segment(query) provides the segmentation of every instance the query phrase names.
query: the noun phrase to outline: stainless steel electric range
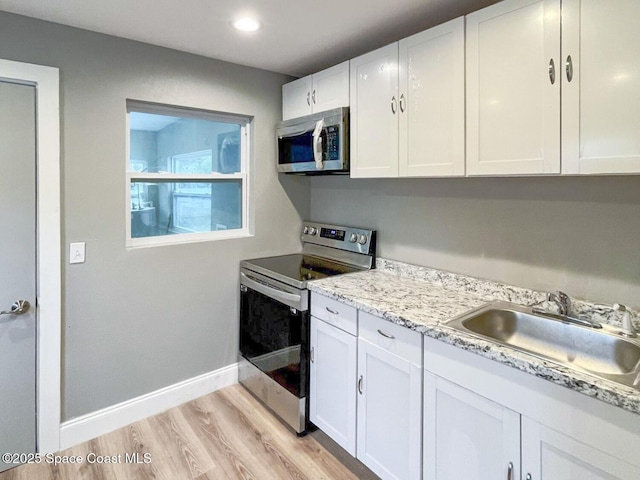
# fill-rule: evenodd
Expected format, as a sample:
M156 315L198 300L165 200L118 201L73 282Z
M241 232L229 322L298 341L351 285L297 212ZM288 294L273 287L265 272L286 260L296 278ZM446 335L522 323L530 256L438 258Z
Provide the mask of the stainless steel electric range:
M303 245L302 253L241 261L240 268L240 333L239 382L276 414L298 434L304 434L308 428L309 350L310 297L307 288L308 281L346 273L375 268L376 232L368 229L304 222L301 238Z

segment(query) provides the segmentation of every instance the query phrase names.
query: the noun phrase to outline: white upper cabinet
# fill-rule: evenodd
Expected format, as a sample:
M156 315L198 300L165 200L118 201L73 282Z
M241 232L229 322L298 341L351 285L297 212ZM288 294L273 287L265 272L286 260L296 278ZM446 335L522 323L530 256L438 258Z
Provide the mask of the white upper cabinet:
M464 175L464 18L459 18L352 60L350 76L351 108L351 177L439 176Z
M399 176L442 176L465 175L465 126L464 75L465 70L464 47L464 17L454 20L399 41L399 84L400 88L399 107Z
M396 177L398 173L398 44L395 43L351 60L350 67L350 109L351 177Z
M640 173L640 38L640 2L636 0L562 0L562 67L560 72L563 82L562 106L563 112L562 123L563 143L562 174L615 173Z
M508 175L560 173L560 88L562 68L560 58L560 0L507 0L478 11L467 16L466 62L467 112L467 175Z
M282 86L283 104L283 120L286 120L349 105L349 62L347 61L312 75L306 76Z

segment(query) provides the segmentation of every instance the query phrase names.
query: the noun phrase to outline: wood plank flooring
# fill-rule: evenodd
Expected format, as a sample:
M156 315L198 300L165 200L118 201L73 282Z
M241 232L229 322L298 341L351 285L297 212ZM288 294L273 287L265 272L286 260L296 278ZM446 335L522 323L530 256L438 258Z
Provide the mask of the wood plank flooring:
M0 474L0 480L65 480L69 479L126 480L162 479L171 480L193 479L198 480L241 479L245 480L324 479L357 480L358 478L310 435L299 438L276 419L239 384L218 391L61 452L55 455L81 456L82 464L64 464L55 466L46 463L22 465ZM92 455L114 457L115 463L90 463Z

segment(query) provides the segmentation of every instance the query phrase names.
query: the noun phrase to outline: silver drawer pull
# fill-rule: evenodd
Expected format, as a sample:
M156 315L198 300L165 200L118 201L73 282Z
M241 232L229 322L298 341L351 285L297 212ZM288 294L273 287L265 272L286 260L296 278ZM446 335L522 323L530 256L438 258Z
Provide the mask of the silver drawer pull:
M362 386L363 378L363 377L362 374L359 378L357 385L358 390L361 395L363 394Z
M310 354L310 360L312 363L316 363L314 361L314 347L311 347Z
M338 315L339 313L340 312L330 309L332 308L326 307L325 307L328 312L334 315Z
M379 329L376 331L381 335L387 338L391 339L395 339L396 337L392 335L388 334L384 332Z
M512 462L509 462L508 467L507 476L507 480L514 480L513 477L513 475L514 467Z

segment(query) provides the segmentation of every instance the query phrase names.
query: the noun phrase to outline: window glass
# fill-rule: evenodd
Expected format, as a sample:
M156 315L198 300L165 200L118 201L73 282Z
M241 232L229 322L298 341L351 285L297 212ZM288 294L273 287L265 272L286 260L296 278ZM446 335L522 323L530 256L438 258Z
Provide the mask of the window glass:
M246 148L241 140L246 133L248 122L246 118L208 113L170 107L150 107L128 101L129 121L129 155L127 171L130 226L129 245L143 245L145 238L171 237L170 243L175 243L175 237L197 234L207 234L214 239L218 232L236 230L246 231L247 207L246 203L247 175Z

